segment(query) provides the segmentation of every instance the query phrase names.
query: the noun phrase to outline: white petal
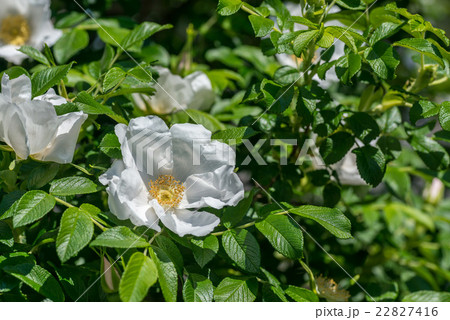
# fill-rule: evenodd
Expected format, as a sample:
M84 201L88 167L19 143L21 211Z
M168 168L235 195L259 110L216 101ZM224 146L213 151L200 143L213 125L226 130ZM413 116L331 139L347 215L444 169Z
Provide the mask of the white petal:
M173 157L174 164L173 173L175 178L184 182L189 175L202 173L211 172L225 165L235 166L235 153L233 149L226 144L216 141L211 141L211 132L200 125L188 124L176 124L171 127L170 131L172 135Z
M20 65L27 57L26 55L21 52L17 51L20 47L11 45L0 44L0 58L3 58L7 61L16 65Z
M146 187L139 174L137 168L126 168L122 160L116 160L108 171L99 178L100 183L108 186L106 190L109 196L108 201L109 207L112 213L122 220L128 219L137 226L144 225L157 231L161 230L158 224L158 217L149 203L148 194Z
M31 79L25 75L22 75L15 79L10 80L9 76L5 73L2 78L2 95L11 102L18 104L27 102L31 101L32 94Z
M233 206L235 205L244 198L244 188L243 184L237 175L233 170L234 166L223 166L212 172L210 172L192 175L188 177L185 183L186 190L185 195L186 203L182 204L184 208L193 208L212 207L217 209L221 209L225 206Z
M33 100L39 100L49 102L54 106L57 106L68 103L67 102L67 101L64 97L57 95L54 89L52 88L45 94L37 97Z
M182 237L188 234L200 237L205 236L212 232L216 226L220 223L220 219L216 216L207 212L196 212L182 209L170 210L165 211L158 203L154 204L155 211L161 221L168 229Z
M53 141L47 146L45 150L34 155L36 159L44 161L51 161L64 164L72 162L74 153L82 124L84 123L88 116L82 112L78 112L74 113L69 113L58 117L59 126Z
M159 114L166 114L177 110L186 109L193 99L194 94L191 86L189 82L177 75L172 74L167 68L158 67L154 68L158 71L159 77L155 86L156 91L154 95L150 97L150 105L155 112Z
M170 174L172 169L171 150L171 138L168 127L163 120L158 117L152 116L142 117L131 120L128 127L124 125L117 125L115 130L121 144L121 150L125 164L129 167L136 166L140 172L149 176L149 179L157 176L161 174Z
M28 158L30 152L29 143L25 127L25 120L22 113L22 110L17 107L18 106L9 102L0 94L0 112L1 116L0 121L0 139L13 148L16 154L19 158L24 159Z
M44 150L55 137L58 127L58 120L55 109L50 103L43 101L29 101L18 105L22 112L23 116L25 119L25 126L30 148L30 154L35 154Z
M193 92L193 98L191 102L188 106L189 108L194 109L204 110L209 108L214 103L215 99L215 94L213 90L212 85L210 80L206 74L202 72L194 72L186 77L185 80L189 82Z
M28 19L29 24L32 31L31 37L27 44L39 50L43 48L44 43L51 47L62 35L62 31L54 28L51 18L50 1L48 0L35 0L30 3Z

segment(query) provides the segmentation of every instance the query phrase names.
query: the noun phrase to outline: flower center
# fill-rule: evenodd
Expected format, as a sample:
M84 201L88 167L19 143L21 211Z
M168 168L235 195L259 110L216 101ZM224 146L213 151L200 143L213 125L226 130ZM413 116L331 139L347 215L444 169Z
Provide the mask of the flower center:
M13 15L3 19L1 23L0 32L0 39L4 42L11 45L20 46L24 45L28 41L30 37L30 27L26 19L21 15Z
M152 197L157 200L159 204L165 207L177 207L182 200L185 189L181 182L177 180L171 175L161 175L154 181L150 181L150 187L149 192Z

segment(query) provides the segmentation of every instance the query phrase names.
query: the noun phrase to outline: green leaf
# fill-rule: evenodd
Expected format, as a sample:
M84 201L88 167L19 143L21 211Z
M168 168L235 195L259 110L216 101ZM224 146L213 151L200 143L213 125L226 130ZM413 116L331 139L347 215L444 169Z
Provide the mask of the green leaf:
M86 178L82 177L77 177L68 177L56 180L51 182L50 193L56 196L66 196L82 194L86 194L93 193L97 191L97 185L92 181Z
M229 278L223 279L215 290L214 293L214 298L216 302L253 302L256 298L256 289L247 281Z
M99 103L88 93L83 91L79 93L75 101L76 101L79 109L84 112L88 114L98 115L103 114L108 116L119 123L128 124L127 120L121 116L117 114L109 107Z
M157 247L150 247L149 250L152 259L155 263L158 270L158 279L164 298L166 302L177 302L178 283L178 279L176 267L169 257L164 251Z
M219 0L217 11L220 15L224 16L228 16L233 14L236 13L240 9L243 4L244 3L240 0Z
M354 53L358 53L358 49L356 43L356 41L365 42L365 38L361 36L361 35L349 28L347 28L336 26L330 26L325 28L325 32L326 32L332 35L337 39L338 39L346 44Z
M41 188L46 185L55 178L59 170L60 165L55 163L44 164L39 166L32 170L27 178L27 185L28 189L37 189Z
M99 146L100 150L111 158L120 159L122 158L121 150L121 146L117 136L113 133L107 133L103 138Z
M257 133L250 127L238 127L236 128L232 128L220 131L217 132L212 135L212 139L220 141L230 145L236 145L242 143L242 139L247 139L255 135Z
M127 75L127 73L120 68L116 67L111 69L106 73L103 83L103 92L106 92L112 89L122 81Z
M50 63L46 56L43 54L38 50L33 47L29 46L23 46L18 50L21 52L25 54L36 61L48 66L50 66Z
M310 290L303 288L291 285L289 285L285 292L288 295L295 301L298 302L319 302L319 298L318 297L315 293Z
M120 281L119 292L121 300L125 302L139 302L143 300L147 294L148 291L151 286L156 283L158 276L158 271L156 265L151 259L140 252L137 252L133 254L128 262L123 275Z
M309 31L305 31L299 34L295 39L293 43L293 47L295 55L298 57L300 57L302 53L313 40L320 34L320 30L311 30Z
M300 79L300 73L297 69L290 66L283 66L278 69L277 70L274 75L274 81L284 86L289 85L290 85Z
M14 239L13 234L11 229L7 223L3 221L0 221L0 244L7 245L5 246L12 247L14 244Z
M60 65L65 63L79 52L87 47L89 43L89 35L86 30L77 29L73 29L63 35L55 44L53 48L54 55L56 60Z
M351 149L354 144L354 139L352 135L346 132L340 131L328 137L321 146L320 149L321 154L325 163L329 165L333 164L341 160L347 153Z
M69 208L63 213L60 224L58 235L56 241L56 248L58 256L63 263L75 256L88 244L92 237L94 232L94 226L88 213L75 207Z
M433 291L421 290L423 291L419 291L411 293L405 296L402 300L402 302L450 302L450 293L448 292L441 292Z
M364 57L367 61L376 75L385 80L395 79L395 73L396 69L400 62L398 53L394 49L391 45L383 41L379 41L364 51Z
M183 287L183 298L185 302L212 302L214 295L214 287L211 281L207 278L201 275L197 274L190 274Z
M267 218L260 222L256 223L256 227L269 241L276 250L285 256L292 259L300 259L303 255L303 234L298 225L286 216L280 215L269 215Z
M440 107L428 100L421 100L419 101L414 103L410 110L410 120L413 125L415 125L418 120L431 117L436 115L439 114Z
M382 181L386 168L386 161L384 155L381 150L375 147L368 145L365 146L360 148L355 149L352 151L356 156L357 167L360 174L363 179L369 184L373 186L377 186Z
M150 37L154 34L158 32L163 30L172 28L172 25L167 24L165 25L160 25L156 23L152 22L145 22L135 27L124 39L123 39L121 43L123 50L127 50L136 45L140 43Z
M119 226L112 228L108 229L98 236L95 240L90 243L90 246L97 246L117 248L142 248L150 246L147 241L137 235L128 228L124 226Z
M217 253L219 249L219 242L216 236L210 235L203 239L191 239L192 249L195 259L198 265L202 268L209 262L212 260Z
M69 71L72 67L72 63L66 65L58 66L44 69L33 74L31 78L32 86L32 96L34 97L39 96L44 94L51 88L56 85L65 78Z
M442 128L447 131L450 131L450 102L443 102L440 108L439 115L439 121Z
M378 26L372 34L368 44L373 45L379 41L390 37L397 33L399 31L400 31L403 24L392 22L384 22L379 26Z
M449 156L445 148L443 147L437 142L428 137L421 134L414 134L411 138L410 143L413 148L426 165L432 170L445 169L449 166L450 162Z
M270 19L262 17L262 16L251 15L248 17L250 21L256 37L263 37L269 34L272 30L274 26L274 22Z
M434 60L444 68L445 66L444 62L443 62L441 53L438 48L427 39L413 38L405 38L398 41L393 44L395 46L399 46L407 48L413 50L426 56Z
M53 209L55 205L55 201L54 197L50 196L46 192L38 190L34 190L28 192L21 197L10 210L13 210L13 223L14 229L31 223L38 220L44 216Z
M237 266L246 271L252 273L259 273L260 263L261 262L260 249L259 245L257 241L251 233L244 229L240 229L236 230L229 230L224 233L222 237L222 244L228 256L235 262Z
M304 206L289 209L289 212L297 215L311 219L317 222L334 235L339 238L345 239L352 238L351 231L351 224L347 217L338 209L334 208L321 207L309 205L304 205Z
M350 128L357 137L365 143L367 144L378 137L380 134L380 130L377 122L368 114L364 112L357 112L347 119L348 124Z
M35 265L31 263L21 263L17 264L11 264L4 266L2 270L20 280L40 294L55 302L64 302L64 294L59 284L55 278L46 270L38 265Z
M193 109L187 109L183 111L178 112L183 114L186 113L195 123L203 125L205 128L213 132L226 129L225 128L225 126L218 120L213 116L205 112L199 110Z
M358 54L350 53L340 58L336 64L336 74L343 83L346 84L350 84L352 79L361 68L362 62L361 56Z
M160 236L156 237L156 242L159 248L164 251L164 252L170 259L174 264L179 274L182 275L183 273L184 262L181 253L175 243L171 240L168 237L159 235Z

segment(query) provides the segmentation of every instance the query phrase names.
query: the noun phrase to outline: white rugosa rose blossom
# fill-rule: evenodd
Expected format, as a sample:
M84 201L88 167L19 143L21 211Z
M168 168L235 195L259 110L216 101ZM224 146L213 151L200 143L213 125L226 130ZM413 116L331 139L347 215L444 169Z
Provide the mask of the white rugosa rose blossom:
M161 67L154 67L159 74L158 82L155 86L156 93L152 96L141 94L133 94L134 102L141 110L146 111L150 109L157 114L166 114L185 109L192 109L205 110L212 106L215 100L215 96L210 79L205 73L198 71L191 74L184 78L177 75L172 74L169 69Z
M51 18L50 0L2 0L0 14L0 56L10 62L16 64L20 64L27 56L17 50L22 46L27 45L33 47L39 50L43 49L44 43L51 46L61 37L62 31L54 28Z
M82 112L75 112L57 116L54 106L66 103L64 98L55 94L54 90L50 89L46 94L32 99L32 92L31 81L25 74L11 81L6 73L2 78L0 100L0 139L12 148L19 159L27 159L29 156L39 161L50 161L64 164L72 161L81 126L88 116Z
M144 225L157 231L161 230L158 224L159 219L164 226L181 236L187 235L204 236L211 233L221 220L216 216L198 209L209 207L220 209L226 206L236 205L244 196L243 184L235 172L235 151L226 144L211 139L211 132L200 125L188 124L175 124L169 129L163 120L155 116L148 116L131 120L129 126L118 124L115 130L121 144L123 160L115 160L112 166L100 179L101 184L107 185L108 201L111 212L121 220L130 219L132 223L138 226Z

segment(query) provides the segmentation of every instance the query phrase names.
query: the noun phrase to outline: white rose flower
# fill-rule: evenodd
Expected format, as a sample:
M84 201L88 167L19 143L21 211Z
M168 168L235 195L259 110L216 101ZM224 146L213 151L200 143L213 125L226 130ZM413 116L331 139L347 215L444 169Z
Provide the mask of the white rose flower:
M132 119L128 127L122 124L116 126L115 131L120 141L123 160L115 160L112 166L100 179L101 184L107 185L108 201L111 212L121 220L130 219L132 223L138 226L144 225L157 231L161 230L158 224L158 219L169 229L181 236L188 234L196 236L206 236L221 222L219 218L209 212L197 211L201 208L210 207L217 209L235 205L244 197L243 184L234 172L235 162L235 151L226 144L211 140L211 132L200 125L188 124L175 124L169 129L161 118L154 116Z
M62 35L62 31L55 29L52 23L51 19L50 0L2 0L0 14L0 56L10 62L15 64L19 64L28 56L16 50L24 45L28 45L41 51L45 43L50 46L54 44Z
M81 126L87 118L87 115L80 112L69 113L61 116L57 116L54 106L66 103L65 99L55 94L54 90L50 89L47 93L32 100L31 80L25 74L11 81L6 73L2 78L0 100L0 140L9 145L15 152L18 158L25 159L30 156L35 159L43 161L51 161L59 163L68 163L72 161L75 148Z
M156 90L155 95L151 96L140 94L133 94L134 101L140 109L147 111L149 108L158 114L165 114L189 108L192 109L204 110L210 107L214 103L215 95L213 91L211 82L205 73L198 71L191 74L184 78L177 75L172 74L169 69L161 67L154 67L159 74L159 77L157 81L159 85L154 86Z

